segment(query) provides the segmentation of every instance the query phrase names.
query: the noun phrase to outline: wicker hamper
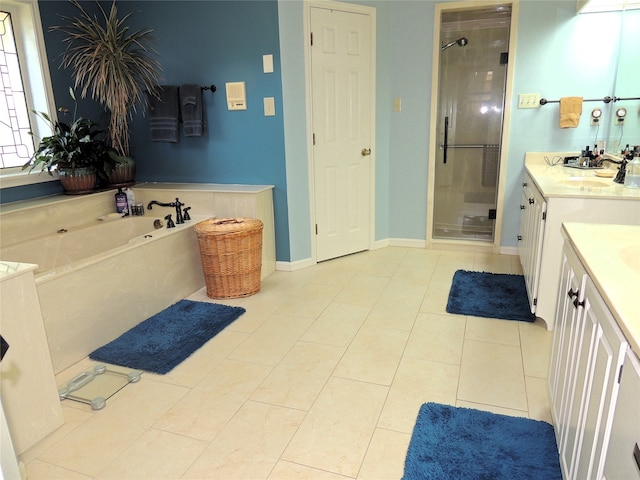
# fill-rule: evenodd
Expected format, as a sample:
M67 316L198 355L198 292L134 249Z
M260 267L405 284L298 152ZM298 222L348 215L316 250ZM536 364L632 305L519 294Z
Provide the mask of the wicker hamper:
M257 293L260 289L262 254L262 237L263 225L261 221L253 218L226 218L224 219L211 219L197 223L194 228L198 237L203 271L205 278L207 296L215 299L244 297Z

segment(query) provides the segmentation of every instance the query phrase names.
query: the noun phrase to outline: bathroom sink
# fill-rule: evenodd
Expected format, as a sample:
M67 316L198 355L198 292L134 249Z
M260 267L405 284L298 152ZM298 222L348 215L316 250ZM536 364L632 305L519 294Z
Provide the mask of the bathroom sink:
M634 245L636 246L631 246L621 249L619 255L623 262L629 267L636 272L640 273L640 245Z
M611 186L611 183L599 180L587 178L579 177L573 177L566 180L559 182L564 185L572 186L577 187L607 187Z

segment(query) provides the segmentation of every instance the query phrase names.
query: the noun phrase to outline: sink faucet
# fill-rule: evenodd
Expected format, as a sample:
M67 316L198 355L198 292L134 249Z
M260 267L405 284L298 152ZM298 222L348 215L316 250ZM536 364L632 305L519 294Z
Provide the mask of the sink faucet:
M160 202L155 200L150 201L147 206L147 210L152 210L152 206L155 205L163 207L171 207L175 208L176 214L176 219L175 224L183 224L184 222L183 216L181 208L185 204L181 202L180 203L179 198L175 198L175 202L165 203Z

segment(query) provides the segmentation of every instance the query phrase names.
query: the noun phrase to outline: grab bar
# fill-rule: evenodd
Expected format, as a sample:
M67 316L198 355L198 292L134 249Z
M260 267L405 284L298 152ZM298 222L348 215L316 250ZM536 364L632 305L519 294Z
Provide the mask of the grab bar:
M443 146L444 150L443 155L443 163L446 164L447 162L448 137L448 128L449 118L450 117L446 116L444 122L444 142Z

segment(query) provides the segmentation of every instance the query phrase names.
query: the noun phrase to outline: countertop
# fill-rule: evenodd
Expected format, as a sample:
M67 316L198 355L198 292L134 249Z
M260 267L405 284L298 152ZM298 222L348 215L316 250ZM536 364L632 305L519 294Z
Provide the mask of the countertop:
M640 355L640 226L569 223L564 223L563 228L570 242L618 323L634 352Z
M591 197L605 199L630 200L640 200L640 189L634 189L626 188L622 185L614 182L612 178L600 178L595 173L609 172L615 176L617 165L610 163L604 163L608 167L601 170L591 170L572 168L563 166L561 159L559 164L552 166L545 161L545 156L552 162L567 156L578 155L574 152L528 152L525 157L525 168L545 198L554 197Z
M260 193L267 190L271 190L275 187L272 185L257 185L235 184L192 183L173 183L153 182L137 183L133 188L134 192L139 189L181 190L200 191L228 193Z

